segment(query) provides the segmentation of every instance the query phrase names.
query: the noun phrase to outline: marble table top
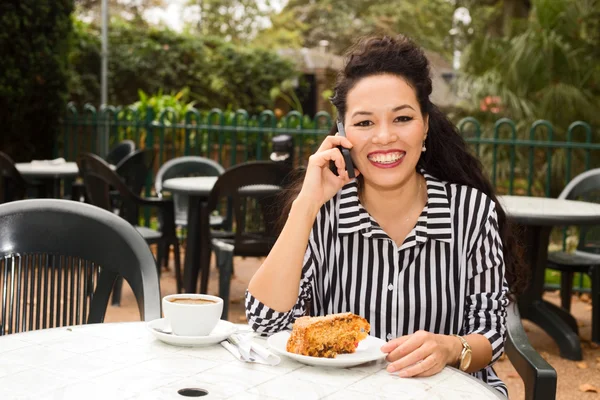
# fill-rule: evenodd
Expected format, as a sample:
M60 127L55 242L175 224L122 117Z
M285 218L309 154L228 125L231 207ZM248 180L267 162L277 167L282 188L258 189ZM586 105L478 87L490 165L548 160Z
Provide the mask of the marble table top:
M531 225L591 225L600 224L600 204L586 202L548 198L521 196L499 196L499 200L506 212L508 217L516 222Z
M144 322L98 324L42 330L0 337L0 399L23 399L146 399L182 400L187 398L177 393L182 388L200 388L209 392L203 399L322 399L420 399L470 399L479 400L504 398L498 392L471 376L449 367L433 377L403 379L385 372L386 361L374 362L351 368L339 369L306 366L283 356L280 364L276 366L240 362L220 345L205 347L175 347L159 341L147 330ZM267 346L264 339L255 337L263 346Z

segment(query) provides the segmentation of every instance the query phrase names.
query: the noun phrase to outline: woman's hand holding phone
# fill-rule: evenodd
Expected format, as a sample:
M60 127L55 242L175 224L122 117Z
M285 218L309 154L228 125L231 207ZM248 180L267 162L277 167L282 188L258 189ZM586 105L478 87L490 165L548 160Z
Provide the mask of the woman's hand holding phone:
M320 208L324 203L328 201L346 184L353 180L348 175L346 168L346 163L343 155L338 146L350 149L354 146L345 136L327 136L315 154L310 156L302 189L298 197L311 202ZM334 164L337 171L337 176L330 168L331 161ZM356 177L360 171L355 170Z

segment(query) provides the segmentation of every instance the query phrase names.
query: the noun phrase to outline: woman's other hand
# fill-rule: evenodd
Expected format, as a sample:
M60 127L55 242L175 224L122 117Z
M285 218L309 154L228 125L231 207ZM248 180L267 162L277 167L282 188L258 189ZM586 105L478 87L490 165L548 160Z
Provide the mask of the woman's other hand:
M458 338L451 336L431 333L426 331L417 331L417 332L394 339L382 346L381 351L388 354L386 360L390 363L387 368L388 372L393 373L398 372L400 377L425 377L434 375L438 373L447 365L453 365L457 363L462 349L462 344Z
M332 198L343 186L351 181L347 173L344 158L337 146L342 146L350 149L354 146L346 137L336 136L327 136L315 154L310 156L302 189L298 197L307 200L312 203L321 206ZM329 169L330 161L334 162L338 173L338 177ZM357 177L360 172L355 170Z

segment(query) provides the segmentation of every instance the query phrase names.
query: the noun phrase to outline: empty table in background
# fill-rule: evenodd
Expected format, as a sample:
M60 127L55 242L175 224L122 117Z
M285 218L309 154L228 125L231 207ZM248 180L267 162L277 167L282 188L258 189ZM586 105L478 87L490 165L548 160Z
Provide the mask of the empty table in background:
M558 344L561 356L573 360L582 360L581 345L576 321L569 312L542 299L544 288L550 234L554 226L585 225L600 225L600 204L559 199L519 196L500 196L500 201L509 219L521 227L521 238L525 248L525 260L531 269L531 281L527 289L519 298L519 307L522 317L530 320L538 325L548 333Z
M44 160L42 161L33 161L29 163L16 163L15 166L22 176L29 180L39 180L43 182L45 187L45 193L42 194L42 197L60 198L60 186L61 180L72 179L76 178L79 172L76 162L69 162L54 160Z
M192 293L198 292L197 283L202 264L210 261L210 236L205 232L210 232L210 215L201 215L201 211L219 177L182 177L169 179L163 181L163 190L176 194L188 196L187 244L185 252L183 286L185 292ZM282 188L272 185L250 185L240 189L240 193L246 196L257 197L271 195L276 193ZM206 289L201 288L201 292Z

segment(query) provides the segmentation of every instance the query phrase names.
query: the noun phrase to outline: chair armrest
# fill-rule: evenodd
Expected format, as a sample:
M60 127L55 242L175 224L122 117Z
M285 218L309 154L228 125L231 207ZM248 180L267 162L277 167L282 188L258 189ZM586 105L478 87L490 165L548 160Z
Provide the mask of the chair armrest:
M505 351L509 359L524 382L526 400L538 400L555 399L556 393L557 375L555 370L531 345L523 327L517 305L512 301L507 310L507 339L505 347Z

